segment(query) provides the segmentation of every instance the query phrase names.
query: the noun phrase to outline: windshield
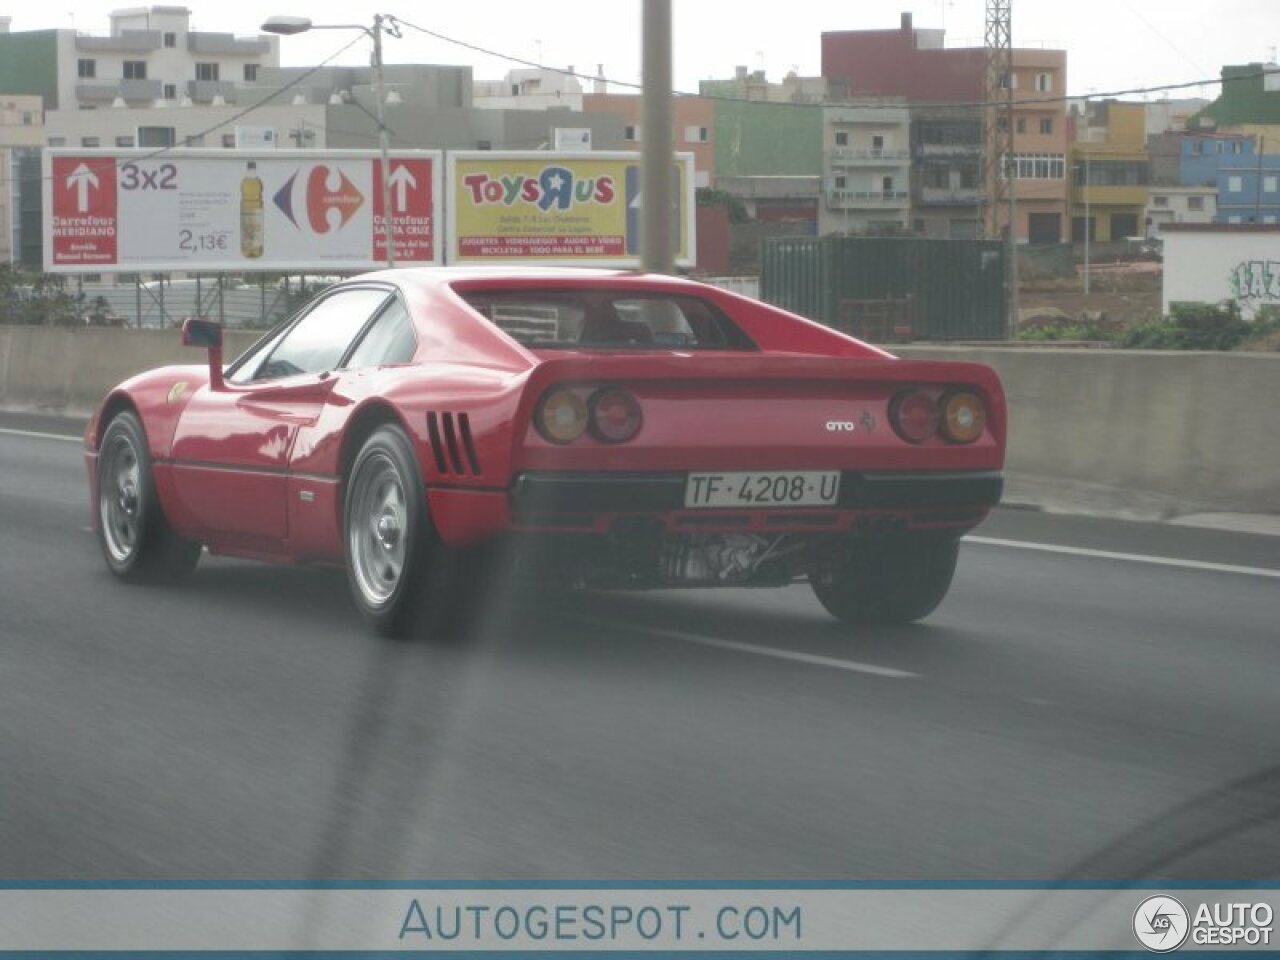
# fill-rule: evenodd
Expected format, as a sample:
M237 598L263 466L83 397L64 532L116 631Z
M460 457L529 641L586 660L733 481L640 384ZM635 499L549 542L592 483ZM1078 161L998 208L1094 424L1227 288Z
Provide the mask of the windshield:
M461 295L472 308L524 346L540 348L643 348L754 350L757 345L722 311L702 298L656 293L609 290L534 290L468 291Z

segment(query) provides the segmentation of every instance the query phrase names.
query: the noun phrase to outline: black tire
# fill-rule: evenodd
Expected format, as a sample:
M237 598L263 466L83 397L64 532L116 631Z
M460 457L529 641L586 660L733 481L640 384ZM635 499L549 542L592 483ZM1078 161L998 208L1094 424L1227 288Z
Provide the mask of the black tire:
M360 449L346 477L344 498L344 547L349 585L359 611L381 636L394 637L442 633L451 608L451 588L456 577L456 555L440 539L430 519L421 472L409 438L398 425L385 425L375 430Z
M810 576L812 588L825 609L842 622L857 625L909 623L923 618L935 610L949 590L957 563L959 543L955 538L935 541L883 541L858 548L842 562Z
M142 426L134 412L122 411L111 420L103 436L97 463L97 537L109 569L122 580L137 583L177 583L189 578L198 563L202 548L199 543L184 539L174 532L165 515L156 490L151 458Z

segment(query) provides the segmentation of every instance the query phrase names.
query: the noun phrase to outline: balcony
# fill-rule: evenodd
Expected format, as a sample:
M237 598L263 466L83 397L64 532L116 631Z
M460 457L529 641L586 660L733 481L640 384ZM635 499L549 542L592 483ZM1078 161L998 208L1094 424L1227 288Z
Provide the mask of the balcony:
M236 99L236 84L225 81L190 80L186 84L187 94L194 103L207 104L212 102L216 96L221 96L226 104L234 103Z
M98 36L87 34L76 34L75 45L77 50L88 52L144 53L162 49L162 34L158 31L126 30L117 35Z
M917 145L916 152L919 157L939 157L978 156L983 152L983 144L979 142L959 142L957 143L921 143Z
M924 205L955 206L973 206L979 203L981 198L981 191L975 187L970 188L956 187L921 187L919 202Z
M827 207L834 209L888 209L908 206L909 201L909 191L865 191L831 190L827 192Z
M161 98L163 91L163 84L161 80L122 79L111 81L102 81L94 83L77 83L75 87L76 99L83 101L112 101L118 96L128 102L151 101Z
M188 51L194 54L214 56L262 56L270 53L270 41L263 37L237 37L229 33L203 32L192 32L187 35Z
M887 149L844 147L833 147L830 152L832 166L864 166L895 167L903 165L909 161L909 151L901 149Z

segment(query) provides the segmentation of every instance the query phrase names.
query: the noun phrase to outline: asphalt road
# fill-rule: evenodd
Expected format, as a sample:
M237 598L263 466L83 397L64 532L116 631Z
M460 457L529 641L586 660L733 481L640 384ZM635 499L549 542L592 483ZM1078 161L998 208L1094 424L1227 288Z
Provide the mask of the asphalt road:
M342 575L207 559L187 587L132 589L109 577L92 538L78 444L0 431L0 879L274 879L1249 880L1280 874L1280 538L1000 511L964 549L955 587L943 607L921 626L852 633L829 620L806 589L543 597L498 593L466 646L376 641L356 617ZM64 432L67 425L4 415L0 428Z

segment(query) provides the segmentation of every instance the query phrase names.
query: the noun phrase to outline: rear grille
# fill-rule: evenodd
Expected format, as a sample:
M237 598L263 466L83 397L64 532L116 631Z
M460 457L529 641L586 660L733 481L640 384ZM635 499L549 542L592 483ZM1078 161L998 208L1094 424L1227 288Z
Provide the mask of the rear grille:
M435 466L441 475L464 476L468 475L479 476L481 471L467 413L440 412L430 411L427 415L427 429Z

